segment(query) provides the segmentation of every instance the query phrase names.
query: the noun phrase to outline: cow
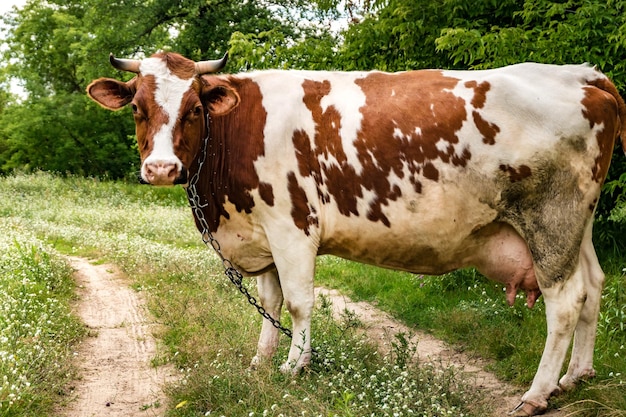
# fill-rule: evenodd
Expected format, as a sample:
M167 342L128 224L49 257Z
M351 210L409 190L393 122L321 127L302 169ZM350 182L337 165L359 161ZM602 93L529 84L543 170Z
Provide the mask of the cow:
M270 70L218 75L228 58L197 62L168 51L140 60L109 57L114 68L137 74L128 82L102 77L87 86L87 95L106 109L115 110L131 105L141 159L141 182L163 186L192 183L201 201L194 216L199 230L218 241L221 253L243 274L257 277L259 300L268 314L277 319L284 303L292 318L293 341L282 370L295 373L311 361L310 324L314 301L315 256L326 254L393 269L437 275L472 266L487 277L505 284L507 301L513 303L519 289L525 291L529 307L543 294L547 319L547 339L534 381L511 415L537 415L547 410L550 396L573 386L582 378L594 376L593 353L604 276L592 243L593 216L617 139L626 133L626 105L609 79L590 65L555 65L524 63L488 70L420 70L394 73ZM280 333L267 318L263 322L253 365L274 355ZM573 347L567 372L558 379L572 337Z

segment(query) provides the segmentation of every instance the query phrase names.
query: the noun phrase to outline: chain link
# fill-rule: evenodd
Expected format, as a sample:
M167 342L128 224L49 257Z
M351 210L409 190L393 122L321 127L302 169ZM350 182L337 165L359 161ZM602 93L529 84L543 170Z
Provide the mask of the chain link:
M229 279L247 299L249 303L255 307L261 316L262 316L289 338L292 338L292 331L281 324L279 320L273 318L247 289L243 284L243 276L234 266L232 262L223 255L218 241L212 236L209 226L202 209L206 207L208 203L202 203L201 198L196 187L203 166L206 160L207 149L210 136L210 127L209 129L210 118L208 112L206 115L206 126L207 134L204 139L203 148L198 161L198 167L196 173L192 176L186 189L187 197L191 207L194 217L198 222L203 242L215 251L221 259L225 274Z

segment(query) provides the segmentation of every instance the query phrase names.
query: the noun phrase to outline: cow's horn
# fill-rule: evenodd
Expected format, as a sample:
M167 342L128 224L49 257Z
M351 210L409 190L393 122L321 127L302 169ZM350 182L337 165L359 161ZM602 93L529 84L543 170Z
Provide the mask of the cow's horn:
M110 57L110 62L113 67L117 69L122 71L126 71L136 73L140 72L139 68L141 61L132 59L121 59L115 58L111 52Z
M197 74L200 75L208 73L212 73L217 72L224 68L228 60L228 52L220 59L216 60L195 62L197 63L195 65Z

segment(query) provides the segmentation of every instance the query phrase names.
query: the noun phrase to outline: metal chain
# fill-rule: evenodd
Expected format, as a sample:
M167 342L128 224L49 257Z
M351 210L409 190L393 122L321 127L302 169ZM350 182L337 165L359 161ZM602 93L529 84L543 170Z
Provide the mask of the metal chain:
M208 203L202 203L201 198L196 187L203 166L206 160L206 156L210 134L210 118L207 111L206 118L206 126L207 134L204 139L203 148L198 160L198 167L196 173L192 176L186 189L187 197L191 207L194 216L198 222L203 242L217 253L221 260L224 267L225 274L243 295L247 298L248 302L256 308L258 312L276 328L291 339L292 337L292 331L281 324L279 320L273 318L247 289L243 284L243 276L234 266L230 260L223 255L218 241L212 236L209 226L202 209L206 207Z

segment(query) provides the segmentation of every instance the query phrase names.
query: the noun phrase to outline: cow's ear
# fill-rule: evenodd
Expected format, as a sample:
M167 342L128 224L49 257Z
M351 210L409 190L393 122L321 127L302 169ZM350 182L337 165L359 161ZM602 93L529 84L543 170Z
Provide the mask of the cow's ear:
M126 83L114 79L106 78L101 78L92 82L87 88L87 93L90 98L105 108L112 110L118 110L120 109L132 101L135 93L135 78Z
M228 86L219 85L217 86L208 86L203 89L202 96L202 100L209 109L210 114L218 116L226 115L227 114L239 105L240 100L240 96L235 90Z

